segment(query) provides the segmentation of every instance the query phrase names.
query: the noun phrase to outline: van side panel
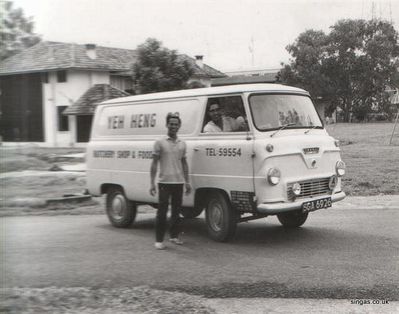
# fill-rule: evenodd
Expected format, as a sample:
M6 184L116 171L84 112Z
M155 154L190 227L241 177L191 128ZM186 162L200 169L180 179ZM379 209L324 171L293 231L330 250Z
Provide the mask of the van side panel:
M199 99L185 99L183 100L169 100L143 103L117 104L100 106L96 112L96 118L93 127L92 140L105 140L103 139L117 140L125 137L132 141L141 138L151 138L154 136L166 135L166 115L171 112L179 114L182 121L181 127L179 131L179 135L184 135L193 134L196 130L199 114L202 108Z
M203 134L195 141L192 144L193 157L190 161L191 165L190 171L195 188L209 187L225 190L228 194L232 191L249 192L253 192L253 171L252 164L253 140L248 138L247 134L242 133L238 134Z
M204 136L199 139L192 137L181 137L187 143L187 160L190 171L190 179L194 189L205 188L223 188L229 195L232 191L253 193L252 160L252 140L247 140L245 134L225 136L212 135ZM90 165L88 180L89 191L93 194L99 194L101 184L113 184L122 186L129 199L142 202L157 203L157 198L149 195L150 183L150 169L154 140L136 140L134 141L94 141L89 144L87 150L87 155ZM193 205L194 192L189 196L185 196L183 200L184 207Z
M182 125L178 135L184 139L189 134L196 133L201 127L201 121L197 118L203 115L203 107L200 99L184 99L133 104L119 104L100 106L96 112L95 122L93 126L92 138L88 145L86 154L88 179L87 185L90 193L94 195L100 195L102 185L117 185L123 188L128 198L135 201L149 203L157 203L159 198L149 195L150 183L150 168L155 140L166 136L167 131L165 118L168 112L178 112L182 120ZM183 201L192 205L193 201L193 195ZM188 160L191 159L192 149L188 152Z
M88 179L88 185L90 193L96 192L97 195L103 184L113 184L122 186L127 197L132 200L141 201L155 201L148 195L150 179L149 171L152 158L152 153L154 140L142 140L140 141L97 141L90 144L87 149L87 156L90 165Z

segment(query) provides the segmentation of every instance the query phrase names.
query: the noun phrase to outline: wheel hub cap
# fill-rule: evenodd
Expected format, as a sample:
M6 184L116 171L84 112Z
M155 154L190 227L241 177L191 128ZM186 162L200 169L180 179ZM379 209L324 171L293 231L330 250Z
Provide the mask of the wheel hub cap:
M123 217L123 213L125 209L126 205L124 199L121 195L116 195L112 202L112 214L113 218L117 219L121 219Z
M221 229L222 223L223 218L222 209L219 204L213 203L210 207L210 224L213 230L218 231L222 230Z

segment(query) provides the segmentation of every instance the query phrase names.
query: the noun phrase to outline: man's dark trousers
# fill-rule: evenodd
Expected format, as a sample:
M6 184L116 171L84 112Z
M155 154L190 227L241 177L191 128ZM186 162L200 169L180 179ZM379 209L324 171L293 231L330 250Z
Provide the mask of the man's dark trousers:
M156 242L163 242L165 233L166 232L167 214L170 197L171 199L171 218L169 230L170 238L177 238L179 233L179 215L182 202L183 188L184 184L166 184L158 183L159 197L159 206L157 211L156 222Z

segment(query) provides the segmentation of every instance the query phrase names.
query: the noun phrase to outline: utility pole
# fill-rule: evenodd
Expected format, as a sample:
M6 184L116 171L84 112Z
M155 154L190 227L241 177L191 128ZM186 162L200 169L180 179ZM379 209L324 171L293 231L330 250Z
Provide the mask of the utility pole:
M393 24L392 16L392 12L391 1L389 3L390 17L390 23Z
M254 65L254 49L255 51L254 43L254 39L252 35L251 38L250 43L249 47L248 47L251 54L251 58L252 68Z
M397 111L394 125L393 130L391 136L389 145L393 144L392 143L392 141L395 131L399 118L399 104L398 107L398 111Z

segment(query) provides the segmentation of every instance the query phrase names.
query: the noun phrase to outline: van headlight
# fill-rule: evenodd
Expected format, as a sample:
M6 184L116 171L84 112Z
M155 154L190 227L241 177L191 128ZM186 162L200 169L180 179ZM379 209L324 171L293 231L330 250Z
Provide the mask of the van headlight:
M344 162L340 160L336 164L336 175L337 173L338 177L342 177L344 174L345 176L346 166Z
M277 168L272 168L268 170L267 178L270 184L275 185L276 185L280 182L281 174L280 170Z

